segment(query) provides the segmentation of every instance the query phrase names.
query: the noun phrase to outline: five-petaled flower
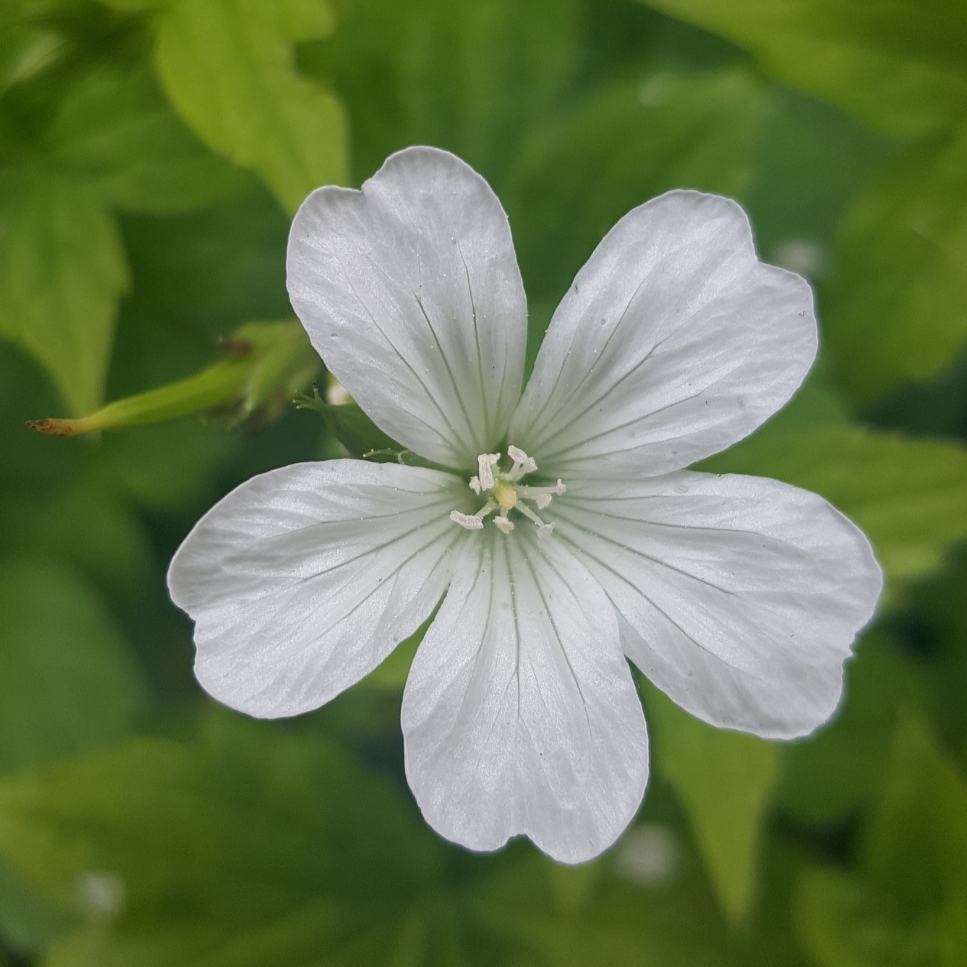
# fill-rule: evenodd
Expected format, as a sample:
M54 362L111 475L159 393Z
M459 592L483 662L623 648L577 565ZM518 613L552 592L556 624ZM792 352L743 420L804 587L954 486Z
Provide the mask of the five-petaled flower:
M215 698L254 716L279 718L315 709L366 675L440 606L411 664L402 706L406 775L425 818L443 836L476 850L493 850L520 833L562 862L585 861L612 844L642 801L649 769L646 726L628 659L678 704L709 723L777 739L807 734L831 715L842 692L842 666L877 600L882 576L865 536L823 498L768 479L692 472L682 469L748 435L791 397L812 363L818 339L810 289L801 277L757 261L747 217L734 201L691 191L672 191L629 212L604 238L559 304L524 388L526 304L507 217L487 183L457 157L432 148L410 148L391 157L361 191L323 187L306 199L291 227L287 269L291 302L328 367L382 430L439 469L345 459L284 467L252 479L227 496L197 524L171 563L171 597L196 620L197 678Z

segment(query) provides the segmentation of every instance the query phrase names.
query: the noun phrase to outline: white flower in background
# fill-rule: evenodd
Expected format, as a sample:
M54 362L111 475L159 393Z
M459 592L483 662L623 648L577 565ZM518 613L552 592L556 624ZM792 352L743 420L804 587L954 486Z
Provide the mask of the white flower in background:
M819 496L771 480L683 470L749 434L792 396L814 359L817 337L810 288L799 276L758 262L744 211L730 200L689 191L673 191L631 211L604 238L556 310L526 388L522 389L527 306L507 218L487 183L454 155L413 147L391 157L361 191L324 187L307 198L291 226L287 282L293 305L328 367L379 427L405 447L449 471L349 460L291 465L253 478L226 497L199 522L174 558L168 578L173 600L196 620L197 678L216 699L257 717L291 716L317 708L366 675L442 603L417 652L404 691L402 714L407 778L427 821L445 837L476 850L493 850L520 833L565 863L590 859L615 841L642 802L648 771L646 724L627 658L686 710L713 724L778 739L807 734L834 712L855 633L871 616L881 585L880 571L864 534Z

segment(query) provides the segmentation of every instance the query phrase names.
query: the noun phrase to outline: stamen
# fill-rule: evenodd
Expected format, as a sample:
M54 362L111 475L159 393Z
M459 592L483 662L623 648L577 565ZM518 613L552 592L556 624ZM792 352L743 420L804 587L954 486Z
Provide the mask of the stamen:
M510 533L514 528L514 523L507 518L508 508L502 508L499 516L494 519L494 523L500 531L506 534Z
M488 491L492 490L496 483L493 471L499 460L500 454L482 454L478 456L479 486L484 491Z
M516 507L521 513L537 525L538 537L541 539L545 538L553 532L554 527L554 523L546 523L525 505L520 502Z
M539 538L545 538L553 532L555 524L545 522L529 507L522 503L524 499L533 502L538 510L544 510L554 498L567 492L564 483L558 478L556 485L535 487L517 483L524 476L537 470L537 462L517 446L509 445L506 452L514 464L508 472L499 468L500 454L479 454L478 459L478 474L470 478L469 485L475 494L485 496L486 503L477 513L470 515L455 510L450 513L451 520L468 530L483 530L485 518L497 510L494 525L503 533L510 534L516 525L509 517L510 510L517 510L536 525Z
M527 474L537 470L537 466L536 461L532 458L528 457L526 453L516 446L510 445L507 450L508 454L514 462L513 468L505 475L510 481L515 482Z
M555 486L539 487L533 487L521 485L516 488L520 497L534 501L538 509L544 509L550 504L554 495L559 496L566 492L566 487L559 478Z
M455 510L451 511L450 515L450 519L468 530L479 530L483 528L483 522L484 518L497 509L497 503L492 499L488 499L485 505L473 515L468 515Z
M468 530L483 530L483 519L475 515L468 515L453 509L450 514L450 519Z

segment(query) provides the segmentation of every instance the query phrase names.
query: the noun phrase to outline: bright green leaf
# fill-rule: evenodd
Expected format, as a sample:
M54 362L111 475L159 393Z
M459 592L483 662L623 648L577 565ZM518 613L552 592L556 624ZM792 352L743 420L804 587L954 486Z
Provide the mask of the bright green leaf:
M247 182L242 173L203 147L169 107L151 74L145 69L130 71L103 68L81 79L68 93L47 138L52 160L69 174L97 188L114 205L125 210L150 214L178 213L207 205L243 187Z
M747 909L753 894L758 849L764 810L775 783L779 748L752 735L717 729L698 720L679 708L659 691L649 687L647 692L649 716L654 734L656 769L674 787L688 816L696 840L724 910L734 919L741 918Z
M140 676L123 641L99 599L88 586L62 567L37 563L8 563L0 566L0 733L0 773L74 753L114 740L126 733L144 704L144 691Z
M293 213L309 192L323 184L346 184L346 127L341 104L331 93L294 73L291 43L308 39L307 34L326 36L335 26L327 0L288 0L284 3L266 3L261 0L176 0L159 14L156 62L165 90L177 110L202 140L240 166L259 172L287 210Z
M535 128L526 142L518 170L513 176L505 199L513 226L522 270L532 295L552 294L557 300L599 241L628 210L672 188L695 188L741 198L750 183L753 143L768 104L762 85L744 69L702 74L660 73L638 82L623 83L603 89L562 119Z
M778 421L722 454L703 463L701 469L722 473L743 473L773 477L822 495L861 527L869 537L889 578L905 579L928 573L941 563L946 548L967 536L967 451L955 443L905 437L846 425L786 431Z
M841 0L799 0L779 3L774 0L644 0L649 6L717 33L754 52L767 73L816 96L837 103L871 125L896 136L917 136L942 126L950 118L967 114L967 10L959 0L868 0L854 3Z
M906 380L925 380L951 363L967 339L967 170L967 124L951 135L936 139L905 154L855 200L842 225L833 275L825 292L824 331L835 376L842 387L859 400L870 400Z
M0 335L17 342L49 371L70 410L77 415L97 408L102 398L115 326L117 299L128 285L128 270L118 231L108 211L92 190L56 177L35 173L5 171L0 179Z

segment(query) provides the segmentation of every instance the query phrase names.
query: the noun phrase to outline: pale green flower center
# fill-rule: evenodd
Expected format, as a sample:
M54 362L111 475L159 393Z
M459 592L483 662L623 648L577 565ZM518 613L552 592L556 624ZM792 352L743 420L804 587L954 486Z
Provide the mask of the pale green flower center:
M532 502L539 510L549 505L553 496L565 493L566 488L560 478L554 486L530 486L521 482L524 477L538 469L535 460L515 446L509 446L507 453L513 464L509 470L504 471L499 468L500 454L482 454L478 456L478 475L471 478L468 486L485 499L484 505L475 514L469 515L456 510L450 513L450 519L469 530L482 530L487 517L496 511L493 523L504 534L510 533L515 525L508 515L512 509L537 525L539 538L547 537L553 531L554 523L545 523L526 502Z

